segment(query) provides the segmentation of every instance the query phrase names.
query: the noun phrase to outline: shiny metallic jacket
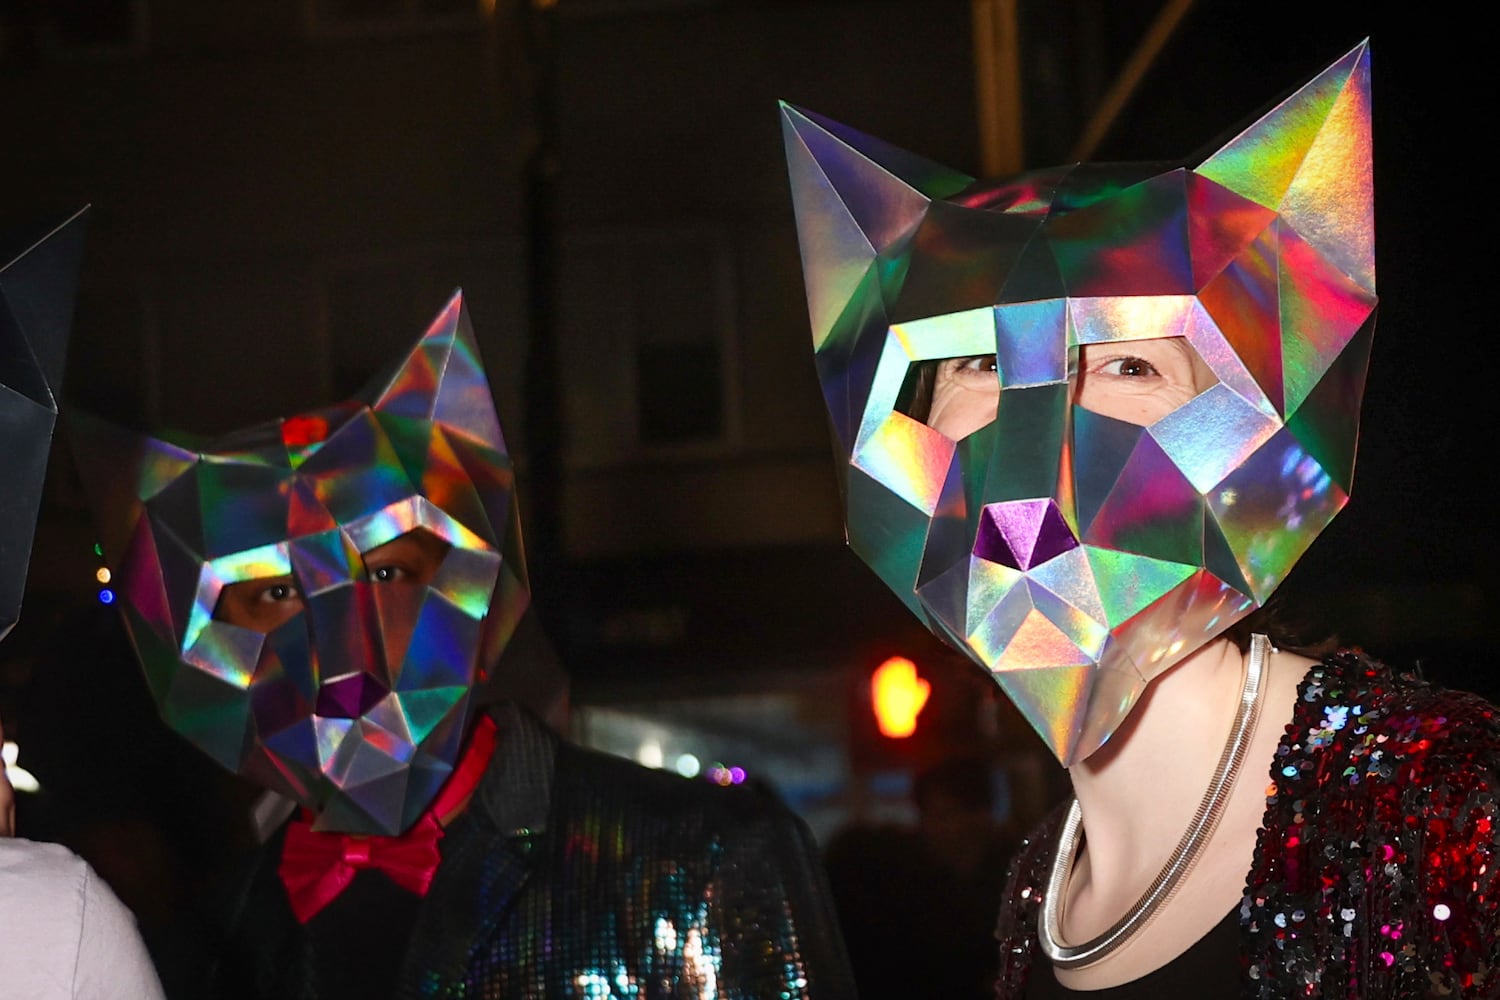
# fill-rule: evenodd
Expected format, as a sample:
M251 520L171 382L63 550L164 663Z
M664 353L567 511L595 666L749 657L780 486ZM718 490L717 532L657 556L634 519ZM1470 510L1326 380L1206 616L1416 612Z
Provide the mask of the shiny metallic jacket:
M815 848L802 823L767 793L694 782L562 742L533 717L504 705L494 712L501 732L495 755L468 810L442 841L443 861L420 907L392 996L404 998L633 998L749 1000L846 1000L855 992ZM318 986L308 933L292 916L276 871L278 837L261 853L228 911L205 918L223 920L201 991L178 989L178 995L287 1000L338 995L338 988Z
M1259 999L1299 997L1377 1000L1431 996L1497 998L1500 989L1500 710L1474 695L1437 689L1352 653L1340 653L1309 672L1300 688L1295 715L1271 765L1267 810L1240 912L1241 997ZM1037 956L1036 923L1061 817L1060 810L1032 835L1014 863L999 922L1001 967L996 997L1021 997Z

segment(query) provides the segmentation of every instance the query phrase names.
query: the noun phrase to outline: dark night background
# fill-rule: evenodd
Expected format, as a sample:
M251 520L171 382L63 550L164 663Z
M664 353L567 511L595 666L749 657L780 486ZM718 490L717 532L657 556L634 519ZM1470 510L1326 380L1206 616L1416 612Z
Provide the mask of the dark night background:
M575 703L606 706L674 695L834 692L890 651L908 651L945 679L958 669L842 546L831 459L813 370L775 100L783 98L975 175L980 172L971 4L964 0L562 0L534 9L468 0L12 0L0 6L0 221L17 222L94 203L65 401L138 426L216 432L348 394L414 337L456 284L465 288L508 436L522 466L521 499L540 615L572 678ZM1092 158L1173 160L1218 139L1369 36L1373 63L1380 308L1353 500L1291 576L1285 595L1346 640L1447 683L1500 697L1485 626L1494 610L1493 477L1494 100L1490 47L1450 6L1204 1L1193 6ZM97 605L92 537L64 445L55 450L24 617L0 655L0 710L50 792L35 820L106 868L81 827L85 807L139 826L139 798L166 808L218 780L159 730L110 611ZM1162 5L1144 0L1039 0L1018 4L1026 165L1065 161L1087 118ZM234 804L200 813L158 850L200 851ZM172 758L166 786L143 791L138 779ZM1001 741L1036 749L1025 731ZM109 776L76 777L81 761Z

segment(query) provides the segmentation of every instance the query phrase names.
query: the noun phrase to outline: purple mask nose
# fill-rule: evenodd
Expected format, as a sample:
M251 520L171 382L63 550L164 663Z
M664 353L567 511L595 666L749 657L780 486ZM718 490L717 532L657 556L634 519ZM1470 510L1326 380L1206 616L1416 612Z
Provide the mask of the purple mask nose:
M389 693L387 687L374 677L368 674L361 673L342 678L322 685L319 690L315 710L316 715L326 718L359 718Z
M1078 546L1078 541L1052 499L1010 501L986 505L982 512L976 541L973 550L974 555L1024 572Z

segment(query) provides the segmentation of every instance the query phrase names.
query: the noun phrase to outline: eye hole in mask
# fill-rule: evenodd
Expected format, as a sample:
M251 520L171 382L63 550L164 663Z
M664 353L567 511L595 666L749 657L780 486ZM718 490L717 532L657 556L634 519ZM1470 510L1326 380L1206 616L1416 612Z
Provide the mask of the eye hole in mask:
M933 428L952 440L960 440L994 421L999 400L1000 382L995 354L913 361L898 401L897 410Z
M1104 342L1080 346L1074 402L1085 409L1141 426L1152 424L1219 382L1216 376L1184 337ZM957 441L992 423L1000 402L1001 383L994 354L913 362L896 409Z
M270 633L303 610L303 596L293 575L280 575L240 581L223 587L213 614L216 619L266 634ZM425 529L420 528L405 533L365 553L363 559L367 576L372 583L382 587L418 589L428 586L436 576L450 547L448 543Z
M1106 342L1082 345L1079 350L1074 402L1082 408L1123 421L1144 426L1154 423L1216 384L1219 380L1183 336L1143 340Z

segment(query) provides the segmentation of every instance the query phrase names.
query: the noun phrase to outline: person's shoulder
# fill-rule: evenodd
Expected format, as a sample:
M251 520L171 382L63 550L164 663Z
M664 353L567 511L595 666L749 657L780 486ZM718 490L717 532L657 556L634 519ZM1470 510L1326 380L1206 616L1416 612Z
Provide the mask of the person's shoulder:
M1072 799L1057 804L1045 817L1022 837L1015 850L1012 868L1021 868L1028 864L1041 863L1049 865L1059 832L1066 817Z
M160 1000L161 987L137 931L133 915L83 859L61 845L8 838L0 842L0 984L6 996L110 996L140 1000ZM60 986L69 989L65 995L57 992Z
M1000 961L996 983L997 996L1021 996L1035 953L1037 920L1060 830L1071 803L1066 801L1059 805L1023 838L1011 862L1006 885L1000 904L995 933L998 942Z
M81 886L88 884L92 871L84 860L62 845L16 838L2 838L0 842L0 899L10 898L31 889L46 893L49 899L66 885Z
M1313 796L1339 816L1382 830L1417 819L1441 825L1456 840L1488 836L1471 821L1489 812L1500 789L1500 710L1476 694L1448 689L1394 669L1354 650L1332 655L1309 671L1300 688L1297 714L1272 771L1278 794L1288 808Z
M1014 909L1029 910L1039 905L1055 850L1060 829L1067 815L1071 800L1059 804L1021 839L1010 859L1007 874L1007 886L1003 899L1004 908L1008 911Z
M1301 688L1301 710L1307 717L1309 742L1338 743L1351 757L1361 759L1369 777L1389 779L1416 766L1433 774L1455 769L1468 772L1472 782L1493 788L1500 776L1500 709L1477 694L1446 688L1394 669L1353 649L1332 655L1310 671Z

